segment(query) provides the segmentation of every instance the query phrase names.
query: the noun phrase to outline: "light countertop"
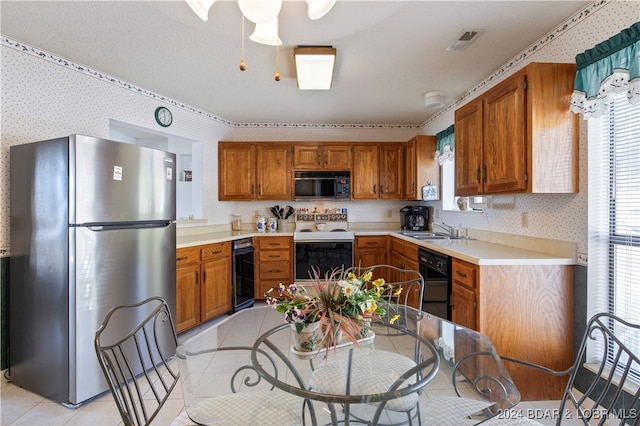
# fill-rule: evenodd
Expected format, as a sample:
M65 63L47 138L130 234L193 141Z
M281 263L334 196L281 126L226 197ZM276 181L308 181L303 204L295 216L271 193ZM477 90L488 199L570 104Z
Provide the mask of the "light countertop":
M576 259L568 255L546 253L478 239L458 239L421 241L411 237L401 235L398 230L354 230L356 236L390 235L432 250L478 265L577 265ZM293 236L293 231L277 232L260 232L248 230L228 231L195 233L190 235L178 235L177 240L177 248L182 248L215 243L257 236Z

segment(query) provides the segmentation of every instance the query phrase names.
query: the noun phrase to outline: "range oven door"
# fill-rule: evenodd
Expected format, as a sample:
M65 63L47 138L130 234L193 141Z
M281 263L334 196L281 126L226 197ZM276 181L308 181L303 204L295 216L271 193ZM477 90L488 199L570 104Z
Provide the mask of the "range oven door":
M295 249L295 282L309 281L312 270L319 270L321 278L335 269L347 268L353 266L353 241L295 241L294 245Z

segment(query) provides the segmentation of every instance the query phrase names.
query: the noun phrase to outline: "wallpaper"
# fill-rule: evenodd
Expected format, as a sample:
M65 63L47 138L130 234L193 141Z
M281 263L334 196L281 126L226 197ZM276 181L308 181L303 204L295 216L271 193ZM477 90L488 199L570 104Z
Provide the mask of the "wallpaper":
M110 122L118 122L162 132L152 116L156 106L166 105L173 111L174 123L169 131L182 138L203 142L203 215L208 225L229 223L231 213L241 213L245 222L251 222L256 212L266 213L267 207L275 203L238 203L217 201L217 140L247 140L406 141L417 134L434 134L452 124L454 110L530 62L573 62L576 55L615 34L637 20L638 2L597 0L553 32L526 49L462 97L446 107L436 116L421 126L331 125L232 123L222 117L218 117L92 69L6 37L1 37L1 114L0 210L3 219L0 228L0 248L3 257L9 252L9 146L76 133L108 138ZM439 203L432 203L439 213L438 220L478 229L576 242L580 251L586 251L587 228L586 169L587 135L583 122L580 135L580 193L568 195L526 195L494 197L491 208L482 213L441 212ZM371 222L399 222L399 209L408 202L350 202L345 205L326 207L348 207L351 220ZM523 229L521 222L522 212L528 212L529 226ZM299 207L306 207L305 203L287 203Z

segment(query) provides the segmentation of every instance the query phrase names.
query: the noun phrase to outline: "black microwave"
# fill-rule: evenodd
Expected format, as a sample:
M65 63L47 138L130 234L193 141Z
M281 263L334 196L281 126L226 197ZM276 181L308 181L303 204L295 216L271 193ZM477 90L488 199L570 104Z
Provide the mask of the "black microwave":
M350 171L296 171L294 175L294 200L335 199L346 200L350 199Z

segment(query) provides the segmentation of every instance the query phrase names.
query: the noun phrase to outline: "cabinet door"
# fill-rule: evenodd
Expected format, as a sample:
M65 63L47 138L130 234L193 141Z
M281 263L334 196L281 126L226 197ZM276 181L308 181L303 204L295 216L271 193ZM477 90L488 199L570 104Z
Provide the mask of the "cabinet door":
M405 164L404 157L404 145L399 143L392 144L382 144L380 147L379 193L378 198L383 199L403 199L404 179L405 170L404 169Z
M198 324L200 320L200 293L199 284L200 264L193 264L176 268L176 330L178 333L194 326Z
M236 142L231 143L227 142L219 142L219 170L218 174L219 182L219 200L251 200L255 198L255 180L256 182L255 167L256 151L254 145Z
M356 237L355 244L355 251L354 256L355 260L354 265L358 266L367 267L378 265L385 265L387 257L386 252L386 238L383 236L362 236L360 237ZM386 276L382 278L388 279Z
M452 284L451 306L452 310L452 321L456 323L471 329L477 330L477 318L476 314L477 308L476 295L475 291L461 285L454 280Z
M485 193L492 193L522 191L527 189L527 162L526 119L526 94L525 90L526 78L525 74L517 74L503 82L497 90L492 91L485 97L484 104L484 189ZM456 151L458 147L458 130L456 126Z
M256 146L256 160L257 190L256 199L265 200L288 200L292 199L292 186L293 182L292 169L292 157L290 145L280 144L270 144L264 143ZM241 173L238 169L235 173Z
M422 135L418 135L405 144L405 187L404 189L405 199L412 200L422 200L422 187L430 182L434 185L439 187L441 194L440 169L440 165L434 157L438 139L434 136Z
M473 101L455 111L455 195L460 196L477 195L483 192L481 176L483 132L483 114L482 101Z
M201 267L202 279L200 298L201 308L201 321L205 321L230 311L232 302L231 299L231 290L232 286L231 279L231 257L223 257L207 262L203 262Z
M347 145L325 145L323 148L323 154L324 168L331 170L351 170L351 146Z
M296 144L293 148L293 154L294 170L317 170L321 168L323 160L322 155L322 146L314 144Z
M378 199L378 193L379 158L378 147L375 143L370 145L355 145L353 148L353 161L351 182L353 199Z

